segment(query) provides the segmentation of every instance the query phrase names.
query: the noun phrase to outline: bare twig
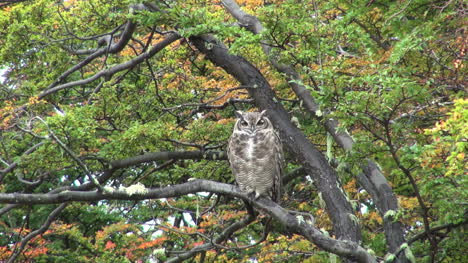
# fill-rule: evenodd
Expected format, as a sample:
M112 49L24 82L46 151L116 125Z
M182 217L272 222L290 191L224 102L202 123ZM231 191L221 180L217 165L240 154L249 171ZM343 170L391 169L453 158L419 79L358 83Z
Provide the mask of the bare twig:
M235 87L227 89L224 93L215 98L208 101L204 103L189 103L178 105L174 107L167 108L163 108L163 110L171 110L183 108L187 107L191 107L208 108L206 109L213 108L221 108L224 106L214 105L210 105L210 104L219 100L223 98L228 94L232 92L237 90L253 88L254 87L248 86L237 86L239 87ZM246 101L251 103L251 100Z
M35 119L37 119L43 123L46 127L48 131L50 136L52 137L54 141L56 141L61 148L70 155L70 156L74 161L78 163L78 164L84 171L89 180L100 190L103 191L102 187L99 182L84 163L81 160L68 146L60 140L50 128L46 122L41 118L39 117L35 117Z

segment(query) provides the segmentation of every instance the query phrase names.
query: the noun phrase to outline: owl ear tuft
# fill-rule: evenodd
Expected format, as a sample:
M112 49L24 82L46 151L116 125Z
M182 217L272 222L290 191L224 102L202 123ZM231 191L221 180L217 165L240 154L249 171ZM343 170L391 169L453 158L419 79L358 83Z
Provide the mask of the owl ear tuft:
M243 119L243 114L245 114L241 111L235 111L235 114L237 118L242 119Z
M260 116L262 117L265 116L265 115L267 111L268 110L264 110L260 112Z

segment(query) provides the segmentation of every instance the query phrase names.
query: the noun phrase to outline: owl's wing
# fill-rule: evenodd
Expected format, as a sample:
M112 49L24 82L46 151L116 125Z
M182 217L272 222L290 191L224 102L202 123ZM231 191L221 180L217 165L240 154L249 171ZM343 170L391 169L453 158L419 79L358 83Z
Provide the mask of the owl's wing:
M277 132L275 131L274 130L275 141L273 150L275 154L274 153L275 159L275 171L273 189L272 200L278 203L281 199L281 194L282 180L284 164L283 146L280 138Z
M233 133L229 139L226 151L227 153L228 160L231 168L231 170L235 176L237 176L235 170L235 163L237 159L239 159L235 154L235 147L237 142L238 144L238 134L234 133Z
M232 165L232 161L234 156L233 155L232 151L233 147L232 146L234 134L232 134L228 141L226 152L227 154L228 160L230 164L231 165Z
M236 155L236 145L238 148L239 140L239 134L238 134L234 132L231 136L228 142L227 151L227 155L229 162L231 170L235 178L235 180L240 189L245 189L245 184L246 180L245 175L239 170L242 165L243 160Z

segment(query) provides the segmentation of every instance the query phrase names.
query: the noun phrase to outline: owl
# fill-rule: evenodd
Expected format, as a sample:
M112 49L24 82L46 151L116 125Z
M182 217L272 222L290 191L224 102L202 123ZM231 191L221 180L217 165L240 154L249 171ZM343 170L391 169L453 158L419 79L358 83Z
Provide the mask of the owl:
M233 132L229 140L227 153L231 168L241 191L245 192L250 195L255 193L255 200L261 196L269 196L274 202L279 202L280 198L281 179L283 168L283 154L282 145L279 136L275 131L270 120L265 115L265 110L261 112L250 112L244 113L240 111L236 111L237 120L234 127Z

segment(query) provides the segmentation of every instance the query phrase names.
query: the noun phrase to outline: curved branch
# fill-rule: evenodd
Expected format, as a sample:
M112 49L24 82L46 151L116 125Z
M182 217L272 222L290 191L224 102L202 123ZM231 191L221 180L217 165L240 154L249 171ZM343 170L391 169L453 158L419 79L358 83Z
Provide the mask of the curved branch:
M167 151L165 152L154 152L119 160L111 162L109 168L103 171L101 175L96 177L99 184L105 183L113 174L116 170L129 167L140 164L155 161L175 160L182 159L190 159L195 160L199 159L218 160L226 160L227 158L224 151L209 151L205 152L201 151L194 151L172 152ZM84 191L92 189L95 185L93 182L87 182L78 186L65 186L57 188L49 192L48 194L55 194L66 191ZM0 216L19 206L17 203L12 205L8 205L0 209Z
M237 197L246 199L248 197L238 190L236 186L205 180L196 180L185 183L161 188L150 188L140 189L141 191L133 193L129 193L124 189L111 189L107 188L105 192L93 191L81 191L77 190L69 191L64 191L57 193L34 194L16 193L0 193L0 203L17 204L56 204L71 201L85 201L114 200L138 200L176 197L193 193L206 191L221 194L228 194Z
M105 47L93 49L87 49L77 50L71 51L76 55L86 55L93 54L93 55L98 53L101 55L108 53L114 54L120 52L127 44L131 39L132 35L136 28L136 23L132 22L133 21L128 21L125 26L124 29L120 35L120 38L118 42L111 44L108 48L107 44Z
M166 160L189 159L198 159L221 160L225 160L226 156L225 152L217 151L210 151L206 152L198 151L186 152L156 152L128 158L111 162L110 167L95 179L101 184L105 183L113 174L118 169L125 168L143 163L155 161ZM66 186L57 188L49 192L48 194L55 194L66 191L86 191L91 189L96 185L91 182L87 182L78 186ZM0 216L19 206L21 204L10 204L0 209ZM9 203L7 202L0 202L1 203Z
M128 191L128 189L108 189L104 192L92 191L67 191L59 193L38 194L0 193L0 203L29 204L48 204L63 203L71 201L87 201L85 202L104 200L137 200L167 198L176 197L189 194L194 194L198 192L210 192L232 196L251 202L257 208L273 217L292 232L303 236L321 248L329 252L354 260L361 262L376 262L374 258L363 248L358 243L346 240L338 240L325 236L320 230L298 218L277 204L266 198L261 198L257 200L251 200L248 195L240 191L236 186L207 180L195 180L186 183L158 188L146 188L135 191ZM241 224L231 226L224 231L229 233L228 229L237 229Z
M468 220L464 220L464 221L457 223L450 223L442 225L437 226L429 229L429 232L425 231L417 234L408 240L407 244L409 245L421 239L426 238L432 234L430 233L433 233L442 230L447 229L447 233L448 232L453 228L461 226L468 224ZM406 246L401 246L398 250L393 253L397 256L399 255L405 250Z
M447 229L449 231L453 228L454 228L468 224L468 219L465 219L465 220L458 223L449 223L433 227L429 229L429 232L433 233L438 231ZM419 233L408 239L408 244L411 244L419 240L427 237L430 233L429 233L425 231L420 233Z
M19 204L9 204L5 206L0 209L0 218L4 214L8 212L13 209L17 208L18 207L22 205Z
M10 172L15 169L18 164L18 162L14 162L7 167L7 168L0 170L0 181L1 183L5 174ZM27 155L31 153L38 148L44 144L44 142L39 142L31 147L27 150L25 151L23 155Z
M8 260L7 263L11 263L14 262L19 255L23 250L29 241L33 238L44 233L50 226L51 224L54 220L62 211L67 205L68 204L64 203L53 210L44 223L40 228L32 232L27 235L21 240L21 244L19 248L15 248L14 252Z
M88 78L71 82L65 83L61 85L55 86L58 83L56 82L50 85L48 89L44 90L38 95L38 99L41 99L63 89L69 88L73 87L87 84L92 82L102 77L109 79L115 74L126 69L132 68L139 64L145 60L150 58L167 46L172 43L181 38L181 36L177 33L172 32L168 33L166 38L151 47L147 52L143 53L136 57L130 60L107 69L103 70ZM27 106L23 106L16 109L15 108L15 112L20 112L24 110ZM5 117L9 115L9 113L7 113L1 117Z

